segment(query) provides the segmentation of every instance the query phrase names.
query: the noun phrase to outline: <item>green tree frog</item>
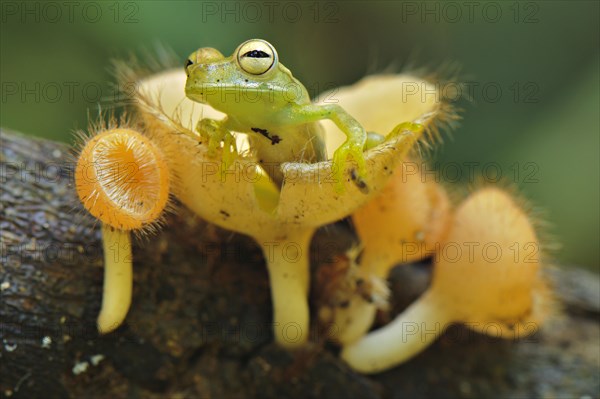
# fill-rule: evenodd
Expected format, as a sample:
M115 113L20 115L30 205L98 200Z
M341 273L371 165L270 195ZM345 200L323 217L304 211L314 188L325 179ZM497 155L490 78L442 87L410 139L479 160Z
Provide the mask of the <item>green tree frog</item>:
M240 44L230 57L225 57L215 48L201 48L190 55L185 66L187 77L185 91L187 97L194 101L207 104L227 115L223 120L200 119L197 129L203 139L207 140L210 150L214 151L224 143L224 162L236 154L235 141L231 132L248 133L250 147L255 153L260 163L276 184L281 185L283 177L280 165L285 162L319 162L327 159L322 130L318 120L331 119L348 138L333 154L333 172L341 189L344 166L349 157L357 163L357 170L352 173L352 179L360 184L365 168L363 149L367 139L367 133L360 123L337 104L313 105L306 89L279 60L275 48L266 40L252 39Z

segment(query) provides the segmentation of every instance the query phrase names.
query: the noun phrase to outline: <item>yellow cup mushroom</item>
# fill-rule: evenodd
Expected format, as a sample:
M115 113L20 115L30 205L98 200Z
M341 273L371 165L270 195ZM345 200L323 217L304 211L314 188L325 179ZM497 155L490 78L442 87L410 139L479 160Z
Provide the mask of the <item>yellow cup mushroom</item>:
M443 187L434 181L426 181L417 163L412 161L406 161L398 168L390 181L377 197L352 214L352 219L358 235L364 248L361 258L361 265L371 273L384 278L390 267L400 262L405 263L419 260L435 252L435 245L439 243L446 229L449 217L450 202Z
M400 263L412 262L432 255L446 232L450 215L450 202L444 188L434 180L426 181L419 164L413 161L406 161L398 168L384 189L372 200L351 215L363 249L358 267L358 279L367 282L377 282L374 286L382 286L392 267ZM363 295L353 295L347 307L335 309L335 323L338 328L336 340L343 344L347 344L357 340L367 332L373 323L378 304Z
M532 331L524 322L539 322L543 316L539 306L539 294L543 292L543 284L538 273L540 264L538 238L530 220L507 193L497 188L484 188L470 195L458 208L444 244L436 257L432 283L427 292L389 324L344 347L341 356L352 368L365 373L376 373L406 361L423 350L435 340L448 324L459 322L466 323L470 328L505 338L517 338Z
M383 143L365 153L367 171L360 188L351 183L353 170L357 167L351 162L346 163L343 171L345 190L340 193L332 177L337 175L330 161L315 163L286 163L282 165L283 183L280 188L268 179L251 151L240 151L244 146L242 135L238 135L238 155L223 165L223 156L230 152L228 148L216 148L217 156L211 155L207 146L198 145L199 137L193 128L201 117L218 117L218 112L208 106L191 102L184 95L186 76L182 69L162 73L139 80L135 97L137 107L148 129L167 155L167 163L180 183L172 192L185 205L199 216L221 227L252 236L263 250L270 278L274 316L274 339L283 346L293 348L305 343L309 335L308 287L309 283L309 246L312 235L318 227L345 217L367 201L384 187L392 170L419 138L421 132L413 129L394 128L399 122L410 121L428 127L440 116L441 100L432 96L415 96L406 105L407 114L396 109L396 123L389 128L393 133ZM413 77L395 75L381 78L401 86L403 82L413 82L422 88L429 84ZM363 84L357 89L347 88L340 91L354 91L353 97L367 95Z
M159 219L168 202L170 181L167 165L159 148L146 137L130 128L111 128L98 132L85 142L78 156L75 173L75 184L78 195L85 208L96 218L102 222L102 231L105 267L102 306L97 321L97 326L100 333L107 333L113 331L123 322L131 303L132 287L131 231L151 228Z

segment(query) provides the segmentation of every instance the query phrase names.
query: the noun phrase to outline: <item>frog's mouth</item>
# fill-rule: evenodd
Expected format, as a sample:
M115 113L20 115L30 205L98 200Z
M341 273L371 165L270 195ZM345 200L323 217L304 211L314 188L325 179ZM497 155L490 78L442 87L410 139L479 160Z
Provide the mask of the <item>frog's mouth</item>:
M206 97L203 89L199 89L196 87L191 87L188 85L186 85L185 90L186 97L187 97L192 100L201 103L206 103Z
M197 85L186 85L185 93L188 98L201 103L209 103L222 102L220 103L234 102L238 103L243 102L253 103L260 102L273 102L278 98L287 98L293 101L296 96L295 90L286 87L270 86L266 86L263 84L254 82L252 83L205 83Z

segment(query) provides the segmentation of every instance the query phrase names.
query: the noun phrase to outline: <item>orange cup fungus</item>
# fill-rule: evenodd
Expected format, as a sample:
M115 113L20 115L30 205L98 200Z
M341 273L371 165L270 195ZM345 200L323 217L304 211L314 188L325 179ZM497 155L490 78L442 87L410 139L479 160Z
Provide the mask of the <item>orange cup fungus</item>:
M117 128L103 131L91 137L84 145L78 157L75 173L75 184L77 193L84 206L92 215L103 223L102 229L105 267L103 299L97 322L100 333L106 333L114 330L122 323L130 307L132 290L132 269L130 231L151 228L158 221L168 202L170 181L168 168L160 149L146 137L129 128Z
M106 224L120 230L133 230L142 228L156 221L164 210L169 198L169 175L167 165L159 149L146 137L130 129L111 129L94 136L88 141L79 156L75 172L76 190L84 206L92 215Z

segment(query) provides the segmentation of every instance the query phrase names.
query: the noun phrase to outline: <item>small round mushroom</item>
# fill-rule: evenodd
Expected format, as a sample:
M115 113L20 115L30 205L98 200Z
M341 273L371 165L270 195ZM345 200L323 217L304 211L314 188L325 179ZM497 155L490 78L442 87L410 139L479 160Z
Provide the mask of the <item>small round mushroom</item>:
M354 369L366 373L376 373L406 361L426 348L442 333L447 325L457 322L467 323L472 328L490 333L503 338L517 338L532 331L526 323L540 322L543 318L543 312L539 306L539 299L544 292L544 286L538 273L540 265L538 239L531 221L507 193L497 188L484 188L469 196L456 211L453 223L444 244L436 258L432 284L426 293L389 324L343 349L342 356Z
M157 223L168 202L170 181L167 165L161 152L156 145L136 131L129 128L113 128L95 134L85 143L78 157L75 173L75 184L78 195L85 208L95 217L103 223L102 230L105 272L102 306L97 321L97 326L100 333L108 333L117 328L123 321L130 307L132 290L132 268L130 232L151 228Z

